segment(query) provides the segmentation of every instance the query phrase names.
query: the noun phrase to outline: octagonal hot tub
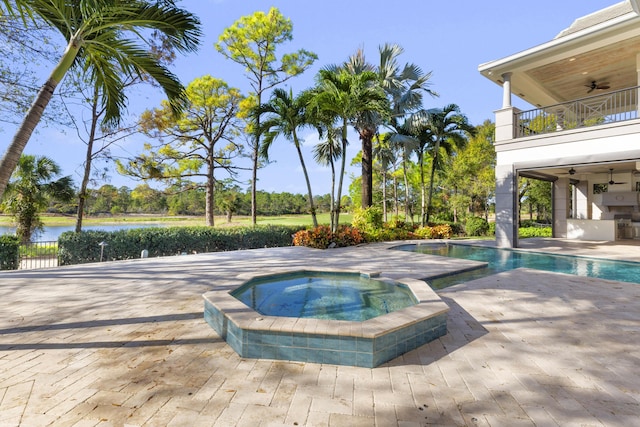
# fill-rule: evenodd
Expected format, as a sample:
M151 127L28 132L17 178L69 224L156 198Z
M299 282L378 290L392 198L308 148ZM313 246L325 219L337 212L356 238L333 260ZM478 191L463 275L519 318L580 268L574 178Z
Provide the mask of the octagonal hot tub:
M227 290L207 292L204 296L205 304L204 315L207 322L241 357L289 360L367 367L374 367L416 348L445 334L448 307L425 282L413 279L392 280L361 272L306 269L239 276L235 282L225 284Z

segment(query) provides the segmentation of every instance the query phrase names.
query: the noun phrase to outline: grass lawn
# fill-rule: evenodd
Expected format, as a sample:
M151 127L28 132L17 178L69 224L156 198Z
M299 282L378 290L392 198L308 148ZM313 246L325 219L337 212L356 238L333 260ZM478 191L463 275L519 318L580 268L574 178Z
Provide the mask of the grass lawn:
M148 223L170 224L176 226L205 226L205 220L203 216L172 216L150 215L122 215L114 216L85 217L82 225L123 224ZM257 221L258 225L282 225L293 226L297 225L308 226L312 226L311 216L308 213L303 215L258 216ZM41 218L45 226L71 226L75 225L75 217L71 216L47 215L43 215ZM226 217L222 216L215 216L215 222L216 226L247 226L251 225L251 216L234 216L231 223L227 222ZM330 224L330 219L329 213L322 213L318 215L318 224ZM12 226L12 217L5 215L0 215L0 226ZM340 219L340 224L350 224L352 218L351 214L341 214Z

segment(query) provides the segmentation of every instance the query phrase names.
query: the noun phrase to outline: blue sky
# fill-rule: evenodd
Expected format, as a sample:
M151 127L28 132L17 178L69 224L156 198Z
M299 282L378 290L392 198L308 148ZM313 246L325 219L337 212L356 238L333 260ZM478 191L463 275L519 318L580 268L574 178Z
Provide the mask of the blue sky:
M296 92L312 86L315 73L325 65L341 63L359 48L363 48L369 61L375 64L378 60L378 47L387 42L400 44L405 50L399 62L412 62L433 73L430 88L440 94L439 98L424 97L425 108L433 108L456 103L474 126L494 117L492 112L501 106L502 89L480 75L477 69L479 64L510 55L548 41L577 18L614 4L616 0L539 0L533 3L509 0L476 1L472 0L398 0L392 3L375 0L324 0L315 2L300 0L183 0L181 5L201 18L204 35L199 53L177 59L174 71L185 85L195 78L207 74L224 79L229 84L247 92L249 88L242 67L224 58L213 47L220 33L241 16L275 6L293 22L294 41L282 46L282 53L304 48L316 53L320 59L305 74L288 81L286 85ZM79 183L85 145L75 139L73 131L59 132L50 128L41 128L31 139L25 153L50 156L62 166L65 174L70 174ZM258 189L268 191L286 191L294 193L306 193L302 172L292 146L287 140L276 140L270 157L274 162L259 172ZM313 163L310 148L318 138L311 130L304 132L306 160L310 170L314 194L328 194L330 187L330 171ZM157 93L130 96L132 113L157 106L161 98ZM123 144L124 153L138 154L143 139L133 138ZM4 152L12 135L12 128L0 129L0 152ZM110 184L133 187L139 183L119 176L113 171ZM360 142L353 133L350 137L349 161L359 149ZM348 173L358 174L359 167L352 167Z

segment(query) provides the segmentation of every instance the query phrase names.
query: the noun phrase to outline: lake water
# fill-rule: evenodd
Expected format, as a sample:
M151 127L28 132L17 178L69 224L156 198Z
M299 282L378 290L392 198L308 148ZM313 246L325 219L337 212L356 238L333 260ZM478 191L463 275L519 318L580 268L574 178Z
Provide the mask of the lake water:
M112 231L126 229L156 227L166 227L166 224L155 223L151 224L139 223L134 224L124 224L102 225L97 225L83 226L83 231L95 230ZM58 238L63 232L75 230L75 225L73 226L48 226L44 227L44 231L31 240L38 241L57 241ZM0 235L5 234L11 234L15 233L15 227L0 226Z

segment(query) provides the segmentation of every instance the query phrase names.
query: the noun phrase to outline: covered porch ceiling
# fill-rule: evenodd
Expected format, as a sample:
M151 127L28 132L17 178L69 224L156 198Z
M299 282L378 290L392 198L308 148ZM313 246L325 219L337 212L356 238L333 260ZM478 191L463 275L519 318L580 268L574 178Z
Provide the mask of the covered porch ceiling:
M485 76L499 85L503 85L503 73L511 73L511 92L535 107L543 107L613 91L638 86L638 70L640 62L640 17L636 11L636 0L618 4L581 19L596 22L581 29L581 21L577 20L574 25L549 42L499 60L488 62L479 66L479 71ZM591 90L592 81L601 88ZM608 16L616 16L610 19L603 19ZM578 27L572 32L574 26Z
M525 168L519 169L519 175L524 177L554 181L560 178L567 178L579 180L584 179L584 175L607 174L611 173L611 169L613 169L613 175L620 174L627 174L631 173L640 177L640 159L637 160L629 160L616 162L612 162L588 164L569 164L560 166L540 167Z

